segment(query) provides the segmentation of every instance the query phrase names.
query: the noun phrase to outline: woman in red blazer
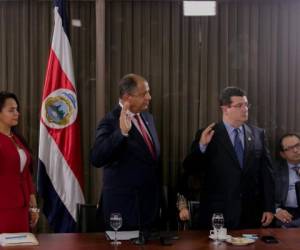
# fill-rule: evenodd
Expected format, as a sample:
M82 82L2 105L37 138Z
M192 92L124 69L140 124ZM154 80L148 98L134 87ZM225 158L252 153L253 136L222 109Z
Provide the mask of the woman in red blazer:
M15 232L28 232L31 226L35 226L39 217L35 195L35 190L32 181L30 169L32 161L30 153L24 141L15 131L15 127L18 123L19 113L19 103L16 96L12 93L6 92L0 92L0 233Z

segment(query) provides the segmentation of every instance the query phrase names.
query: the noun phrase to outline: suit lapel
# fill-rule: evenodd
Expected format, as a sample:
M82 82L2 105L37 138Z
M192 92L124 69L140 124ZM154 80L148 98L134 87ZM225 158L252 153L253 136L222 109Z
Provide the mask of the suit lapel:
M281 173L282 183L283 191L282 189L283 194L284 202L287 198L289 186L289 168L287 162L285 161L281 166ZM286 204L281 204L284 205Z
M237 158L235 151L229 136L225 126L223 122L221 124L220 122L217 129L218 131L218 139L219 141L224 147L228 152L232 159L236 164L235 164L240 170L240 165Z
M158 154L159 152L159 143L158 138L157 136L155 127L153 121L151 119L147 119L148 117L143 113L141 113L141 116L143 120L145 125L147 128L153 143L155 149L155 153Z
M159 145L158 138L157 136L155 127L153 121L149 119L147 119L147 116L143 113L141 113L141 118L142 118L147 129L149 133L153 143L155 150L156 155L158 156L159 152Z
M149 158L153 159L148 147L142 135L139 131L133 123L130 132L132 137L133 136L136 140L137 142L141 147L147 156ZM143 121L149 133L153 143L155 147L156 153L157 155L157 143L154 136L153 135L153 129L154 125L151 126L151 122L150 122L145 118L145 114L141 113L140 114L141 118Z
M133 123L132 126L132 127L130 131L130 134L134 139L140 146L140 149L144 151L145 155L149 155L152 156L149 154L149 150L145 142L143 137L139 131Z
M246 172L250 165L248 163L251 156L254 152L253 150L254 144L254 137L252 132L249 126L245 124L243 125L244 131L244 166L243 171Z

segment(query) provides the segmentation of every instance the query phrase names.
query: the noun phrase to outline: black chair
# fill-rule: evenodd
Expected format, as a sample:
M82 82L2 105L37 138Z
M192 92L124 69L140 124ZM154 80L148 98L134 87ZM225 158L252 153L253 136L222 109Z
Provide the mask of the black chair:
M177 220L178 222L178 231L193 230L197 230L201 229L200 221L201 217L200 210L200 202L195 200L189 200L188 202L187 200L188 211L189 209L190 219L187 221L181 221L179 217L179 215Z
M300 181L299 181L295 183L296 196L298 205L298 208L300 208Z
M191 229L191 230L195 229L200 229L200 210L199 212L200 202L199 202L201 195L201 191L203 190L203 186L205 175L201 172L199 172L198 167L194 165L195 159L188 157L183 161L183 172L180 177L179 186L180 193L183 194L187 202L188 207L190 215L190 220L185 222L179 220L178 225L178 229L181 230Z
M93 204L77 204L77 232L85 233L88 232L103 232L104 230L104 226L103 219L97 211L98 206Z
M159 221L159 226L160 230L165 230L169 231L176 230L177 228L176 221L178 210L177 212L176 203L176 192L170 187L166 185L165 185L161 187L161 201L160 203L161 207L161 211Z

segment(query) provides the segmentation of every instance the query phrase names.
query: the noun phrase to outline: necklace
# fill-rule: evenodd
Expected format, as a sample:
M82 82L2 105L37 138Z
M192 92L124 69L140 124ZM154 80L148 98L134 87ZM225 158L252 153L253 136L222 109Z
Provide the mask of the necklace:
M13 133L9 133L11 134L7 135L16 147L17 149L21 148L18 144L14 136L13 137Z
M9 133L1 132L0 130L0 133L10 138L14 137L13 136L13 133L10 131Z

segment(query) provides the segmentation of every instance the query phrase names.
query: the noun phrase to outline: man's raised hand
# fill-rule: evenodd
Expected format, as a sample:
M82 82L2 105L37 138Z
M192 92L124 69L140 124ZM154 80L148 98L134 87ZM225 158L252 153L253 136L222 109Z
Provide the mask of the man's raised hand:
M201 135L201 137L199 143L203 145L208 145L212 138L214 134L214 132L213 128L215 124L216 123L211 123L209 126L204 129Z
M129 113L129 103L127 102L126 101L123 105L120 115L120 128L123 135L128 135L128 133L130 130L132 126L131 117Z

